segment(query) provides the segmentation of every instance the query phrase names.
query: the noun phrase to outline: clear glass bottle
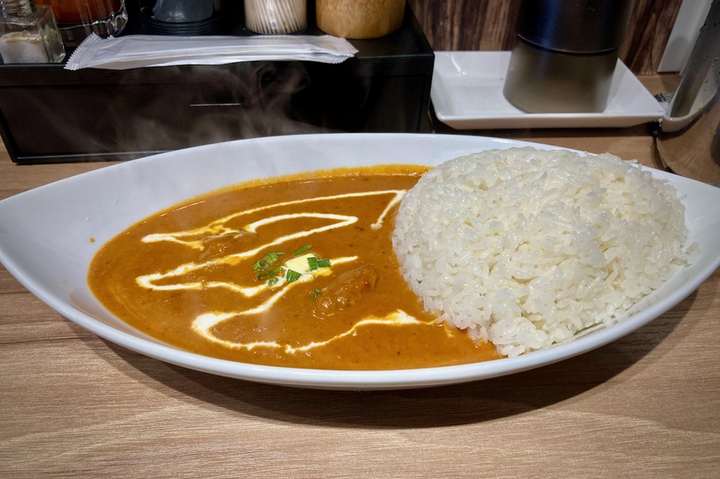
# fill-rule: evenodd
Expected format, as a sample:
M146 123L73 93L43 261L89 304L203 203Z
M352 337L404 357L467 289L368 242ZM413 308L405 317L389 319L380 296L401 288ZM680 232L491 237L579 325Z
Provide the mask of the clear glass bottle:
M59 63L65 58L65 51L51 7L40 5L36 6L31 0L0 0L0 55L4 63Z

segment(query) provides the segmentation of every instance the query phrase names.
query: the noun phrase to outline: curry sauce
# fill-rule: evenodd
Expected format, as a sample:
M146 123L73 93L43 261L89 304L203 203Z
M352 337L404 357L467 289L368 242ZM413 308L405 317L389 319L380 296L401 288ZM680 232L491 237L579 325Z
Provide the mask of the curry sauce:
M99 249L89 269L88 282L95 296L110 312L140 331L179 348L207 356L255 364L305 368L359 370L405 369L462 364L498 358L492 345L473 341L462 331L437 323L435 318L424 311L420 301L403 280L391 244L395 213L404 193L416 183L424 168L401 166L337 172L319 177L296 177L272 182L249 184L197 198L137 223Z

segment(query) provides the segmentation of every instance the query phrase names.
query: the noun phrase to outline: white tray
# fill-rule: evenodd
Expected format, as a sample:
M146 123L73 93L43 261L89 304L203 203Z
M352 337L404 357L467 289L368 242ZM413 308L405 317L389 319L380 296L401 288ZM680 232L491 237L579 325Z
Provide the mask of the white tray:
M618 60L606 109L601 113L579 113L537 114L526 113L510 104L503 95L502 90L511 52L435 52L435 64L431 92L431 97L438 120L455 129L494 129L600 127L628 127L655 120L663 116L665 111L622 61Z

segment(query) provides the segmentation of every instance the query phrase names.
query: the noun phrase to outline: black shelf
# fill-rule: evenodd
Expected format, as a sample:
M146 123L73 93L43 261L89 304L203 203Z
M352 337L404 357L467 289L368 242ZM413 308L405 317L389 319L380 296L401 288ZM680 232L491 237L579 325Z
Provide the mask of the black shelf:
M428 132L428 110L434 55L409 5L401 30L382 38L350 41L360 51L355 57L337 65L308 62L250 62L216 66L203 65L145 68L117 71L93 69L66 71L62 64L22 65L0 65L0 133L12 160L19 163L69 162L131 159L158 152L229 140L262 136L326 132ZM250 35L239 18L231 35ZM124 34L143 33L141 25L131 22ZM312 23L302 34L322 34Z

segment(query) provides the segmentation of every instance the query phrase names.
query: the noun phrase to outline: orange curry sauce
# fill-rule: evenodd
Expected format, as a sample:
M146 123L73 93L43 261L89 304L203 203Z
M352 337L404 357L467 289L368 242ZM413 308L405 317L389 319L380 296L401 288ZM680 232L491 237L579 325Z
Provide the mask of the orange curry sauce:
M395 213L403 194L417 182L425 167L395 166L329 171L317 176L293 177L246 184L191 200L136 224L104 245L95 256L87 278L94 295L115 315L138 330L174 346L208 356L242 362L287 367L356 370L404 369L462 364L499 358L491 344L478 344L461 331L436 323L402 278L391 244ZM315 261L329 260L330 266L309 271L308 257Z

